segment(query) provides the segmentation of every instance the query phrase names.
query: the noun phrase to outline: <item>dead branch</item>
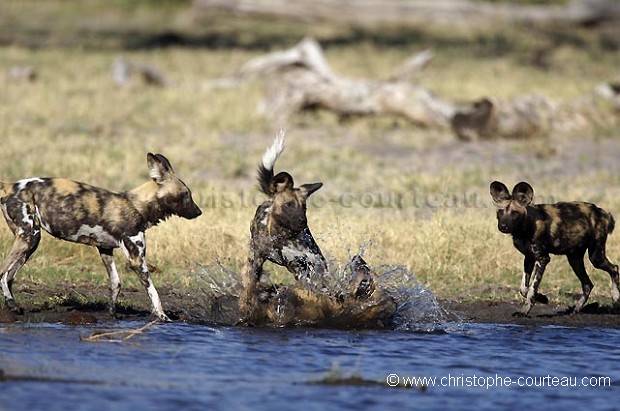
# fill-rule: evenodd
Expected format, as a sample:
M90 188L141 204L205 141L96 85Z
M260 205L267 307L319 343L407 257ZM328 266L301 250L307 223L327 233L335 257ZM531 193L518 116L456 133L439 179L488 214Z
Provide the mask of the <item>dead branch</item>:
M565 6L551 5L531 5L500 3L488 3L472 0L375 0L357 1L353 7L349 0L296 1L280 0L193 0L194 11L205 13L213 9L224 10L238 14L250 14L271 15L303 21L326 21L348 23L358 25L367 25L379 23L396 24L404 24L437 22L451 24L457 23L470 25L503 21L534 23L555 23L589 25L620 20L620 3L616 0L574 0Z
M25 80L29 82L35 82L38 76L37 71L34 66L25 66L15 65L10 68L8 72L8 77L14 80Z
M610 83L605 83L596 87L594 91L572 102L566 103L555 102L551 99L536 95L525 95L510 99L502 99L490 97L480 99L462 107L457 108L450 122L452 129L458 138L462 140L473 140L503 138L530 138L544 136L552 132L571 132L585 129L594 125L613 124L618 121L618 113L620 113L620 90Z
M273 52L249 61L232 77L217 80L211 83L212 87L233 86L248 79L262 75L266 80L266 98L261 108L261 113L281 121L293 114L308 109L325 109L343 116L393 115L405 118L417 126L440 128L447 127L454 110L453 105L441 99L422 86L412 84L406 81L427 65L432 58L432 51L426 50L407 60L387 81L367 81L350 79L337 76L331 69L318 42L310 38L306 38L289 50Z
M242 66L233 76L218 79L210 83L211 88L223 88L234 87L238 85L242 82L254 77L275 72L285 67L302 66L315 73L321 78L327 81L331 81L336 79L324 56L322 49L318 42L312 38L305 38L289 50L277 51L252 59Z
M122 330L111 332L99 333L95 333L88 337L81 337L80 340L90 342L99 341L115 343L123 343L137 335L143 333L147 329L160 321L155 320L148 323L141 327L135 329L127 330Z
M433 56L432 51L426 50L409 58L385 80L359 80L340 77L331 70L320 46L314 39L306 38L290 49L271 53L254 58L241 67L233 76L211 82L211 87L232 87L255 77L264 78L265 98L259 108L260 113L280 123L284 122L290 117L305 110L322 109L333 112L343 117L354 116L377 116L384 115L404 118L414 125L420 127L441 129L450 127L460 140L470 140L500 138L529 138L547 135L553 131L573 131L583 129L595 124L608 124L616 120L620 105L620 90L612 84L601 85L593 92L573 102L561 103L539 95L526 95L508 99L502 99L491 96L478 99L468 104L458 105L439 97L425 87L408 81L429 64Z
M145 84L160 87L166 87L169 83L163 74L153 66L143 63L132 62L122 58L118 58L112 65L112 75L115 82L118 86L123 87L129 86L132 82L132 78L135 76L141 77Z

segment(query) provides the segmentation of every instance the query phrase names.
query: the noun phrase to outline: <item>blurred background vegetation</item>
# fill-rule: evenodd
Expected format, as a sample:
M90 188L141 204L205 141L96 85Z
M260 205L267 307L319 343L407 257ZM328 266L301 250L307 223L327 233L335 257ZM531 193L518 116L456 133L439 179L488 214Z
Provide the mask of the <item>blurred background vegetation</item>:
M429 47L435 53L434 60L415 81L451 101L468 101L489 95L508 98L532 92L560 101L572 101L592 91L600 83L620 80L620 35L617 22L590 26L572 24L493 21L468 25L468 21L359 24L239 13L206 7L190 0L24 0L0 2L0 180L9 181L31 176L62 176L121 191L147 180L146 152L165 153L205 211L198 221L170 220L148 232L150 261L160 268L153 280L159 288L195 289L195 263L212 264L217 260L239 272L247 257L249 225L260 200L255 183L255 167L280 126L257 113L264 91L261 81L252 81L231 89L213 89L210 81L236 72L247 60L268 52L291 47L307 35L319 40L334 71L347 78L384 79L407 57ZM293 116L287 123L287 149L275 169L289 171L299 183L321 181L325 184L308 207L309 225L322 249L335 266L343 263L363 245L372 242L365 255L370 264L404 265L441 297L454 299L499 298L516 300L522 261L509 238L498 232L488 190L489 182L498 179L510 186L522 180L530 181L540 199L593 201L620 217L620 142L617 122L599 125L584 133L555 133L532 140L503 140L462 143L447 130L419 129L399 118L342 118L324 111ZM16 292L37 283L69 284L82 281L104 287L108 280L94 250L48 239L16 279ZM112 65L119 57L156 67L169 80L165 87L154 87L137 79L124 88L113 82ZM541 290L558 301L571 301L580 285L567 264L558 258L549 265ZM608 275L594 273L595 298L609 302ZM566 6L569 1L498 0L479 3ZM0 257L7 255L12 238L4 223L0 229ZM620 262L620 240L615 235L609 240L609 259ZM16 68L32 68L34 77L12 75ZM122 280L132 288L139 284L128 271ZM277 280L288 281L290 276L273 267Z

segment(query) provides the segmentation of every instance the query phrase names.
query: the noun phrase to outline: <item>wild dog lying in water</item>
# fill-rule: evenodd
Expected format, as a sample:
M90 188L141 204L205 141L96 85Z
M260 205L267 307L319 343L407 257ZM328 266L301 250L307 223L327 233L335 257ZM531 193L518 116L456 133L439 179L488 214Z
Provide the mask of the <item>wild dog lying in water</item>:
M306 213L306 199L321 187L322 183L303 184L296 189L292 176L285 171L274 175L273 167L284 148L284 132L280 132L270 148L266 150L258 170L259 187L269 198L258 207L251 226L250 255L247 268L242 274L243 289L240 299L240 310L248 322L259 322L267 317L275 318L268 312L279 309L269 305L269 300L292 298L297 302L293 304L296 308L292 313L301 313L299 307L304 306L303 318L316 318L342 310L343 298L329 294L323 278L328 271L326 262L308 227ZM278 265L286 267L295 277L298 284L285 290L261 290L259 282L263 272L263 266L266 261L270 261ZM366 264L360 257L361 262L356 260L356 272L360 273L356 278L353 296L357 298L363 297L368 298L372 295L379 296L380 292L375 293L374 278ZM317 311L313 315L308 310Z
M309 325L340 328L383 328L390 325L397 307L393 298L378 285L376 276L361 256L357 255L348 263L347 269L350 273L350 278L347 289L336 295L309 288L300 283L288 286L264 286L258 283L253 283L255 298L251 307L250 316L247 320L254 324L269 324L277 326Z
M614 306L618 309L620 296L618 266L613 264L607 259L605 248L607 237L614 229L614 220L611 214L593 204L584 202L561 202L554 204L542 204L532 205L534 192L532 188L527 182L521 182L516 185L511 194L503 183L495 181L490 186L490 193L497 207L498 230L504 233L512 235L514 246L525 256L523 274L520 291L526 301L521 311L514 314L520 316L527 316L536 300L545 302L546 296L537 293L545 268L550 260L549 254L566 255L569 263L582 285L582 296L574 307L574 312L579 312L587 301L593 286L584 266L584 257L586 250L594 267L605 271L610 275L612 282L612 299ZM535 276L530 286L532 271Z
M201 215L201 210L193 201L189 188L176 176L170 163L163 155L147 153L147 164L152 180L126 192L117 193L82 183L60 178L33 178L20 180L15 183L0 183L0 205L9 227L15 236L12 249L0 268L0 280L5 300L5 307L17 311L12 292L12 286L15 275L37 248L41 237L41 228L57 238L96 247L109 275L111 296L109 309L111 314L115 315L116 300L120 291L120 279L113 258L113 250L120 247L128 259L130 268L136 273L151 299L153 312L160 320L170 321L163 310L157 291L151 280L145 259L146 245L145 230L172 215L193 219Z

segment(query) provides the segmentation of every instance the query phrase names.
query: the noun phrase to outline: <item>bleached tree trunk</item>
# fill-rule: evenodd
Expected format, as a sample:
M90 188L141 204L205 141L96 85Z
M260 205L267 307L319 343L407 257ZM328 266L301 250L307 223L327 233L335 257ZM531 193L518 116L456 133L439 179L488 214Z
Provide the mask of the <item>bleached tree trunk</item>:
M579 130L595 124L607 124L618 120L618 114L620 87L604 83L594 92L566 105L538 95L526 95L508 99L501 99L491 96L476 100L468 104L458 105L436 95L425 87L410 81L420 70L428 65L433 55L431 51L426 50L408 59L385 80L360 80L341 77L334 73L327 62L319 44L311 38L306 38L291 49L273 52L250 60L231 77L216 79L210 83L210 87L231 87L255 77L264 79L266 96L261 106L261 113L281 123L291 116L304 110L317 109L328 110L344 117L353 116L393 116L403 118L418 127L442 129L450 127L459 139L470 140L501 138L529 138L547 135L553 131L570 131Z
M344 78L336 75L331 69L325 58L321 47L314 39L306 38L289 50L279 51L260 56L248 62L232 77L215 80L210 84L214 87L229 87L256 76L266 77L266 98L260 112L278 120L282 120L298 112L308 109L325 109L343 116L391 115L403 117L420 127L447 127L454 111L453 105L441 99L425 88L407 81L432 60L432 51L426 50L410 58L385 81L367 81Z
M507 21L530 22L540 23L593 24L607 21L611 22L620 20L620 2L616 0L574 0L565 6L559 5L524 5L505 3L494 3L471 0L252 0L194 0L194 8L198 11L202 10L217 9L246 14L266 14L304 21L313 20L344 22L359 25L365 25L378 23L403 24L423 22L435 22L471 24L478 24L486 22Z

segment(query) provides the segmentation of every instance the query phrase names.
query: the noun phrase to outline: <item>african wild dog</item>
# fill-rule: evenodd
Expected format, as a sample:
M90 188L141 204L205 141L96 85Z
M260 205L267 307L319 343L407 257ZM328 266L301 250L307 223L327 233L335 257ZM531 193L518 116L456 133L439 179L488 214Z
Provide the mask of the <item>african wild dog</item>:
M376 282L376 276L360 255L353 257L347 267L351 272L351 278L346 290L329 289L329 280L327 263L307 226L306 203L308 197L321 187L322 183L305 184L296 189L292 176L284 171L274 175L273 166L284 149L284 136L282 130L263 157L258 170L259 189L270 198L258 207L251 225L250 254L248 265L242 274L243 290L239 300L239 306L245 320L253 323L265 321L280 325L321 322L327 324L359 327L383 325L394 314L396 307L394 300ZM287 287L277 286L263 287L259 283L266 260L285 267L294 275L297 283Z
M282 130L272 144L265 152L258 170L258 181L260 190L269 198L258 207L251 225L251 232L249 266L244 275L244 288L248 299L254 292L254 288L261 277L263 264L267 261L286 267L294 276L296 280L316 288L322 287L322 277L327 271L327 264L307 225L306 210L306 202L309 196L322 187L322 183L303 184L296 189L292 176L286 172L281 172L275 175L272 168L284 149L284 134ZM248 301L242 298L241 302L242 310Z
M147 153L147 163L151 180L129 191L118 193L62 178L32 178L20 180L12 184L0 183L0 205L8 225L15 236L12 248L0 270L2 288L7 308L18 311L12 292L12 283L17 272L37 248L41 237L40 227L57 238L96 247L109 275L111 296L109 309L111 314L115 315L116 300L120 290L120 279L113 258L113 250L120 247L129 260L130 268L136 273L151 299L153 313L161 320L170 321L163 310L158 294L151 280L145 259L145 230L172 215L192 219L201 215L201 210L193 201L189 188L176 176L170 163L163 155Z
M306 202L308 197L322 187L322 183L303 184L299 188L295 188L292 176L286 172L281 172L274 176L273 167L284 148L284 134L280 132L273 144L265 153L258 170L259 189L270 198L258 207L251 225L251 262L252 270L259 279L262 272L262 266L266 260L285 267L294 275L296 280L316 285L320 282L320 278L327 270L326 262L308 227L306 215Z
M397 308L396 302L393 297L377 284L376 275L359 254L351 259L346 268L351 274L347 289L342 294L335 296L328 293L311 289L298 283L284 287L278 287L277 291L273 297L262 301L255 307L253 321L262 321L279 326L306 325L318 325L342 328L381 328L390 325Z
M612 282L612 301L616 309L620 304L619 275L618 266L613 264L607 259L605 249L607 237L614 229L614 220L611 214L593 204L584 202L561 202L553 204L532 204L534 192L531 186L525 182L517 183L511 194L503 183L496 181L490 184L490 193L497 207L498 230L504 233L512 235L514 245L525 257L520 293L526 300L522 310L514 315L527 316L536 300L547 300L544 296L537 293L546 266L550 260L549 254L566 255L569 263L582 285L582 296L574 307L574 312L579 312L587 301L593 287L584 265L584 255L586 250L594 267L605 271L610 275ZM535 276L530 286L532 271Z

